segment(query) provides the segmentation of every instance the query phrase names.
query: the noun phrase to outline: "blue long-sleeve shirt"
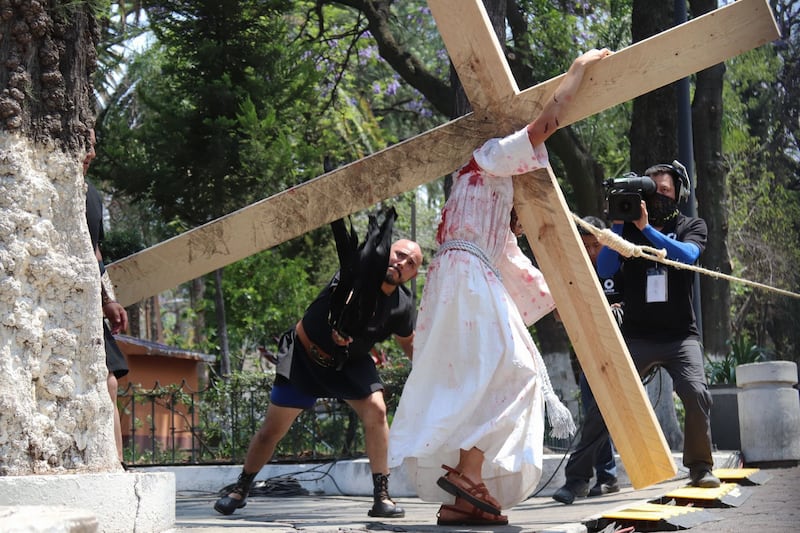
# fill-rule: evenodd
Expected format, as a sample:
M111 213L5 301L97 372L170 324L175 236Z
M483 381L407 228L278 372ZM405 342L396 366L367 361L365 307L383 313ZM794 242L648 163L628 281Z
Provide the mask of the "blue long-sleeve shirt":
M701 251L697 244L690 242L681 242L660 232L648 224L640 232L648 239L654 248L666 250L668 259L692 265L699 257ZM598 275L602 277L612 277L620 268L620 258L619 253L605 246L598 255L597 264ZM622 235L624 224L614 224L611 229L615 234Z

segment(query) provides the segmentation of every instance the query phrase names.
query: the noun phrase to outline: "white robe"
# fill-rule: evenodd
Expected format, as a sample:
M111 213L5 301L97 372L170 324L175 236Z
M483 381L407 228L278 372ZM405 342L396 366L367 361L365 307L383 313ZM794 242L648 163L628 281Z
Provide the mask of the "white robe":
M451 503L454 498L436 486L436 479L444 474L441 464L457 465L460 450L476 447L484 452L483 480L491 493L505 509L525 500L533 491L541 478L544 419L543 379L534 357L539 354L526 327L554 309L555 305L542 275L521 251L509 226L513 197L512 177L548 165L545 146L532 147L524 129L506 138L490 140L474 152L472 160L455 173L451 195L443 209L437 241L466 240L478 245L502 276L502 283L490 267L469 251L449 250L436 256L430 263L418 316L412 368L390 429L389 466L404 464L421 500Z

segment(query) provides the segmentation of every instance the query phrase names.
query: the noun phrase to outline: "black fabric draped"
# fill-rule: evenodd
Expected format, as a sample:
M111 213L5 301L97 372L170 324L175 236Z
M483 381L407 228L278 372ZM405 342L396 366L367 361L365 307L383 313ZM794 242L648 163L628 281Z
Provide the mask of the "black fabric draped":
M365 240L360 244L351 222L349 231L343 218L331 223L340 263L340 280L332 295L329 319L331 326L344 337L356 337L364 330L375 311L379 292L386 275L389 262L393 225L397 215L393 206L369 216L369 222Z

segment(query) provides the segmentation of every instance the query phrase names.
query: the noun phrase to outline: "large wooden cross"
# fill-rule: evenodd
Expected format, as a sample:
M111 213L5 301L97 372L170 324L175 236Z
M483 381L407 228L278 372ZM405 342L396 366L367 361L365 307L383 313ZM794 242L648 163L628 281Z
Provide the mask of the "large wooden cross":
M533 119L558 85L560 77L519 92L480 0L428 0L436 22L474 111L439 127L199 227L108 266L120 302L129 305L278 244L455 171L485 139L508 134ZM548 168L515 178L515 204L537 259L551 289L567 331L634 488L640 488L674 476L677 469L623 341L609 311L552 169ZM780 37L766 0L740 0L617 52L589 69L567 115L560 117L562 127L658 88Z

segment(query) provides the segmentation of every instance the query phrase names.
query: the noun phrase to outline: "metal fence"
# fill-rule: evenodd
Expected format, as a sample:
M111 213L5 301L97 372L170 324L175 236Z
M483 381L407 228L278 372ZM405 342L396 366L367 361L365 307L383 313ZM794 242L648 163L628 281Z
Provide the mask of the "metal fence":
M272 382L272 376L262 375L215 382L200 390L194 391L185 383L147 388L131 384L119 391L117 403L121 413L125 463L134 465L241 464L244 460L249 442L261 425L268 405ZM277 462L304 462L327 461L361 457L365 455L363 428L354 411L344 402L333 399L319 399L313 408L305 411L299 416L284 439L280 442L273 458ZM569 449L570 441L545 438L545 446L556 452ZM387 406L396 406L396 398L387 397ZM387 387L387 395L397 394L392 387Z

